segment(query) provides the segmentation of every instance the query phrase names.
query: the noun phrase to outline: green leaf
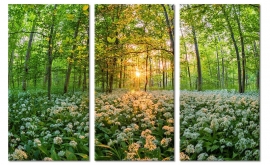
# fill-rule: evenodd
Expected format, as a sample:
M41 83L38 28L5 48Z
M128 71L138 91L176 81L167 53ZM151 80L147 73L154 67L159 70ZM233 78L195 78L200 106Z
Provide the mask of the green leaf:
M238 157L238 153L234 153L233 151L233 157L234 159L237 155Z
M75 154L80 156L84 159L85 159L89 160L89 156L87 154L79 153L75 153Z
M52 145L52 147L50 151L51 153L51 158L54 160L59 160L59 158L55 150L54 145Z
M210 142L205 142L204 145L207 146L207 147L212 145L212 143Z
M219 148L219 146L215 145L214 144L211 148L211 151L213 151Z
M124 149L128 147L127 146L126 143L122 141L120 144L121 144L121 145Z
M89 5L84 5L83 7L83 11L87 10L89 7Z
M67 160L77 160L77 159L76 155L68 150L66 150L65 154L67 158Z
M211 150L211 147L210 146L206 146L207 153L209 150Z
M104 136L107 142L109 141L110 137L106 134L104 134Z
M113 38L107 37L107 41L110 43L114 43L116 41L116 37Z
M49 153L45 147L41 145L42 146L38 146L38 149L42 152L47 156L49 155Z
M106 134L111 134L111 133L110 129L107 128L97 127Z

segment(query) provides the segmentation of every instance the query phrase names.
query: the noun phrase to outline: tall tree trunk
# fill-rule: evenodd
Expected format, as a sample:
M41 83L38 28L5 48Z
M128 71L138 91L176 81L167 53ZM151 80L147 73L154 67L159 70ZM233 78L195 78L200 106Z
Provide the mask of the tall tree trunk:
M185 53L185 60L188 74L189 82L189 86L191 90L192 88L192 84L191 80L190 69L189 65L188 58L187 50L185 41L183 40L184 49ZM180 29L182 37L183 39L184 37L183 32L181 27ZM180 27L181 25L181 20L180 22Z
M45 66L45 73L43 82L43 86L45 89L48 81L48 63L46 63Z
M87 88L87 78L86 73L87 75L87 71L86 67L84 67L83 76L84 77L83 80L83 87L82 91L84 92Z
M224 53L222 48L222 44L220 49L221 55L222 64L221 62L222 70L221 83L220 84L222 89L226 88L225 87L225 70L224 66L225 68L224 63L224 56L223 58ZM220 37L218 37L218 41L220 42Z
M107 60L106 65L106 94L109 90L109 65Z
M65 82L64 87L64 93L67 93L68 91L69 81L71 73L72 67L73 62L69 61L68 62L68 68L66 74ZM80 23L80 17L79 20L78 20L74 34L74 38L75 40L78 34ZM76 43L74 43L72 50L73 50L70 57L72 61L74 58L75 52L74 54L76 47Z
M56 15L52 14L52 23L49 36L48 49L48 65L47 67L48 71L47 69L48 79L48 100L52 99L51 98L51 90L52 78L51 74L52 66L53 59L52 54L53 47L52 43L53 39L53 34L54 26L55 16ZM57 6L55 3L54 10L55 11Z
M148 81L148 69L147 71L148 67L148 59L149 55L148 50L148 46L147 48L146 59L146 63L145 68L146 66L145 71L145 84L144 91L146 92Z
M220 69L219 58L218 49L216 45L217 62L217 78L218 82L217 83L217 87L220 88L220 81L221 83L220 78Z
M75 91L75 85L76 77L76 73L75 66L77 65L73 65L73 69L74 67L73 72L73 94Z
M8 76L8 83L9 87L11 85L13 85L13 89L14 88L13 73L13 68L14 54L14 50L13 48L10 59L9 63L8 67L9 65Z
M222 6L222 10L226 20L231 36L235 49L237 58L238 74L238 83L239 93L243 93L241 73L241 68L240 57L236 41L234 37L234 35L229 19L227 14L223 5Z
M192 31L194 42L196 55L197 63L197 67L198 79L197 86L197 90L200 91L202 90L202 73L201 69L200 56L198 46L196 34L195 28L192 26Z
M152 66L151 57L149 57L149 68L150 66L149 71L149 87L152 87L153 86L152 77Z
M175 55L174 50L174 36L173 27L170 25L174 23L170 23L168 15L166 8L164 4L162 4L162 6L163 8L166 21L166 26L167 24L168 31L170 38L170 44L173 56L171 60L171 65L172 73L171 71L172 76L171 74L172 78L171 80L172 82L172 86L174 89L174 53Z
M102 92L105 92L105 81L104 70L102 67L101 72L101 77L102 75L101 80L101 84Z
M240 19L239 21L238 14L236 12L235 6L233 5L235 17L237 22L239 34L240 36L241 46L242 50L241 48L242 56L242 93L246 92L245 91L246 71L245 72L246 66L246 59L245 55L244 40L241 28ZM238 5L239 7L239 16L240 14L240 5Z
M32 28L29 39L28 46L26 53L24 67L24 73L22 86L22 90L25 91L26 91L27 86L27 82L29 70L28 65L30 58L32 43L35 27L36 22L34 20L33 23L31 30Z
M78 73L79 71L78 84L78 89L80 89L81 85L81 80L82 78L81 71L82 73L81 66L79 66L79 70Z
M122 88L122 74L123 70L122 72L123 66L123 59L121 56L120 63L120 71L119 75L120 73L119 77L120 75L119 82L119 88Z
M164 58L162 58L162 80L163 88L164 90L166 86L165 85L165 69L164 62Z
M206 55L208 66L210 79L209 82L209 84L212 84L212 74L211 65L211 61L209 59L208 55Z
M123 83L123 89L126 85L125 86L126 74L126 65L124 65L123 79L122 85Z
M224 63L224 59L222 56L222 77L221 86L223 90L225 86L224 87L225 79L225 72Z
M87 52L88 52L87 56L87 60L88 60L84 65L83 70L83 86L82 91L84 92L87 88L88 90L87 77L87 69L89 66L89 62L88 58L89 60L89 39L90 41L89 36L89 26L87 26L86 30L88 35L87 38L88 36L87 43ZM89 75L88 76L89 78Z
M259 59L259 55L257 49L256 42L254 41L253 40L254 54L256 61L255 59L256 67L256 86L257 90L259 90L260 82L260 70Z
M114 80L114 67L116 64L117 59L115 58L111 59L113 60L112 63L112 67L113 67L110 72L109 79L109 91L107 92L112 93Z
M171 47L173 55L174 55L174 39L173 32L170 21L169 22L168 14L166 8L164 4L161 4L163 8L166 21L167 29L168 27L168 32L170 37Z

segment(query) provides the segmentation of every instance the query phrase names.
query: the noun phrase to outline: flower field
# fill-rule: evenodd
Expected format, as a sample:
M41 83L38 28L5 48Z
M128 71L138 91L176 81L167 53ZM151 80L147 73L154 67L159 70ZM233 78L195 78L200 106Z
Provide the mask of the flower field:
M9 141L9 160L85 160L89 160L89 102L88 93L83 93L79 92L72 94L66 94L52 95L52 99L48 102L46 92L42 91L26 93L21 93L9 92L9 133L8 137Z
M152 92L134 91L128 92L119 90L107 95L99 93L96 93L95 104L95 159L98 160L169 160L174 160L174 102L173 91L150 91Z
M195 92L181 91L180 96L180 159L183 160L260 160L260 122L259 97L258 93L240 94L232 93L225 91L217 92L213 91L201 92Z

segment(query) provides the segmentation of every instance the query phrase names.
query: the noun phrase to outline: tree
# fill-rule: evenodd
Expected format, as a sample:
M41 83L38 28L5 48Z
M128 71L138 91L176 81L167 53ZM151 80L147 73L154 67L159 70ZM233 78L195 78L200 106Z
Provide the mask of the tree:
M74 88L79 88L84 91L87 89L89 64L88 60L89 32L89 11L88 13L89 5L9 5L9 78L9 87L22 89L24 91L31 89L46 89L48 93L48 99L51 99L51 91L58 92L59 86L65 85L64 78L69 62L75 62L72 66L74 69L73 75L69 76L73 78L73 82L69 86L73 85L73 91L78 90ZM74 32L76 29L76 24L80 16L81 18L76 38L74 38ZM68 58L71 53L77 54L72 59ZM75 87L75 84L81 84L82 81L83 86L79 85ZM76 46L73 50L74 44Z
M254 90L258 81L258 63L259 55L256 54L257 43L259 43L259 17L258 6L250 5L181 5L180 18L181 30L181 35L180 44L180 53L181 71L185 70L183 67L187 68L186 63L194 67L189 67L190 77L187 70L186 75L181 72L181 89L186 89L188 86L183 86L190 78L195 80L196 74L200 78L199 74L200 67L203 72L201 74L204 82L201 87L204 89L238 89L239 93L244 93L247 89ZM198 84L197 89L199 90L200 79L196 80ZM200 61L200 66L198 65L198 61ZM197 60L199 56L201 60ZM238 85L235 85L236 80Z
M158 82L161 77L165 78L163 86L165 88L169 82L171 82L170 88L173 87L173 53L174 49L171 47L173 43L171 45L170 35L173 35L172 31L171 19L173 16L173 11L169 10L169 6L155 5L96 5L96 20L95 25L96 29L95 48L95 55L96 89L99 89L103 92L111 92L116 88L133 88L138 89L142 83L145 91L150 87L158 86ZM162 68L157 65L159 60L163 60L162 73L161 75L158 71ZM166 17L167 17L169 24L166 23ZM170 31L170 33L164 33L164 31ZM167 14L164 13L164 6Z

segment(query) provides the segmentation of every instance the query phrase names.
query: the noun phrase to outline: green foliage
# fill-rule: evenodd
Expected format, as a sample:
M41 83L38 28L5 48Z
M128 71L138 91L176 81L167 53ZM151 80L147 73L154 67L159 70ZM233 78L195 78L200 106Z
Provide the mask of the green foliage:
M95 73L95 87L103 92L110 92L116 88L140 89L145 88L145 82L148 81L147 88L156 87L154 88L172 89L173 75L173 61L174 55L170 44L168 43L170 39L162 5L109 5L105 4L95 6ZM168 16L171 22L170 26L173 28L173 23L174 11L167 5L165 5ZM162 79L163 77L164 81L161 86ZM166 67L162 67L161 65L166 65Z
M143 92L139 91L135 92L127 92L118 90L109 95L101 94L97 94L96 99L95 135L95 160L173 160L174 146L173 101L172 91L161 91Z
M223 92L218 91L198 92L181 91L180 104L180 151L190 158L188 160L259 160L260 158L260 140L259 101L258 92L256 95L248 94L237 94L223 91ZM202 155L208 155L203 157Z
M230 34L225 17L226 16L222 11L223 7L225 10L232 28L240 56L241 77L243 77L243 68L245 69L245 79L240 82L245 81L245 85L246 91L257 91L259 88L258 80L259 82L260 65L259 61L260 57L260 19L259 6L247 5L243 4L239 5L225 5L217 4L211 5L207 4L192 4L190 5L181 5L180 10L180 71L180 88L191 90L197 89L198 78L197 67L197 61L195 53L192 26L196 31L196 36L198 41L202 74L202 80L203 90L226 89L233 89L238 90L238 68L235 47ZM242 50L241 37L237 24L236 17L239 18L243 35L244 46ZM243 49L245 53L245 57L242 57ZM241 60L245 60L245 67L243 67L243 61Z
M47 100L45 91L40 90L36 92L10 92L9 95L9 140L9 160L15 160L17 153L14 151L18 149L23 151L27 156L26 160L89 160L89 110L89 102L88 93L77 92L73 94L72 93L62 94L53 94L50 101Z
M83 89L83 74L86 73L86 85L89 81L88 76L89 60L88 56L89 52L88 48L89 46L89 32L88 28L89 24L89 15L88 11L89 5L56 5L56 9L54 9L55 5L47 5L11 4L8 6L9 14L8 22L9 36L8 52L9 60L9 89L20 89L22 86L22 81L26 80L26 90L35 88L38 89L46 89L48 85L48 66L49 60L48 53L48 49L51 49L52 55L51 60L53 60L51 73L52 75L52 88L55 88L63 90L64 86L64 81L66 76L67 64L71 62L73 63L73 71L71 75L69 88L73 89L73 91L77 88ZM31 49L28 50L29 38L32 28L33 22L37 23L33 32L33 40L31 45ZM78 34L76 38L74 38L74 32L76 29L76 24L79 19L80 21L80 26L78 30ZM31 55L27 61L25 57L27 50ZM51 26L53 29L54 34L50 34ZM52 23L52 15L54 19ZM27 63L27 69L25 68Z

